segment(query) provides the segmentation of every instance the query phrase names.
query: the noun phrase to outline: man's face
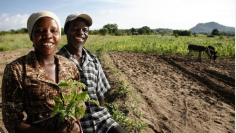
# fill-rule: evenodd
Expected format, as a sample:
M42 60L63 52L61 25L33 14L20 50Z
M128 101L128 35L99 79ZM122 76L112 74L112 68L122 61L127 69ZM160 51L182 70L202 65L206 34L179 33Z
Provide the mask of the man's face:
M41 55L49 55L54 54L54 52L58 45L60 40L60 34L59 27L56 21L53 19L49 17L45 17L38 19L34 26L32 33L32 39L31 39L34 44L33 45L35 49L35 52L40 54Z
M67 34L68 45L73 47L77 49L83 46L86 41L88 37L89 27L85 20L82 18L78 18L74 20L69 23Z

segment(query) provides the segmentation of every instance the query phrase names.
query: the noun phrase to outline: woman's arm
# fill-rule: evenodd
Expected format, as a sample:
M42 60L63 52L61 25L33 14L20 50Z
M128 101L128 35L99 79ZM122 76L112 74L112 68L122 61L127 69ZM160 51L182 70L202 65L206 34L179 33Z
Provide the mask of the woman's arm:
M3 121L5 125L5 126L9 133L14 133L15 131L16 125L23 123L24 123L23 118L24 120L23 109L23 104L22 95L23 95L21 83L22 83L22 79L21 72L19 65L17 65L12 63L8 65L7 65L4 71L4 73L2 83L2 111Z
M67 122L65 123L61 126L55 131L48 131L34 126L27 124L21 124L16 127L16 132L19 133L81 133L80 130L81 130L78 124L77 125L77 121L73 121L70 123L74 125L72 127L69 131L68 128L69 123Z
M16 130L14 130L18 133L54 133L51 131L52 132L45 130L41 129L31 125L27 124L21 124L16 126Z

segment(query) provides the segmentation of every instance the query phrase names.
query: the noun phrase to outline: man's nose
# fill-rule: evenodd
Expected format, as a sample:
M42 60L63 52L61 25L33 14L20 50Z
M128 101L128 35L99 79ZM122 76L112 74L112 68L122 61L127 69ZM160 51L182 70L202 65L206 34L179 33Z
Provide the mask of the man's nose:
M84 33L82 29L80 28L78 28L76 32L79 34L83 34Z

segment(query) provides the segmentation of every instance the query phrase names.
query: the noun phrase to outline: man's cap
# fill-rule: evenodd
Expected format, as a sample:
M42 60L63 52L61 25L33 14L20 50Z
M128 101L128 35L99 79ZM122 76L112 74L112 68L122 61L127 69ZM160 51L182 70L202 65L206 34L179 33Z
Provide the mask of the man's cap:
M33 27L34 29L34 25L37 21L39 19L43 17L48 17L53 18L57 23L59 28L60 34L60 38L61 36L61 25L59 19L53 12L45 11L39 11L41 12L36 12L32 14L31 15L28 19L27 24L28 33L30 38L31 38Z
M71 15L67 16L64 27L65 27L67 23L74 20L79 17L82 18L86 20L88 24L88 26L91 26L92 24L92 19L89 15L85 14L76 13L72 14L69 14Z

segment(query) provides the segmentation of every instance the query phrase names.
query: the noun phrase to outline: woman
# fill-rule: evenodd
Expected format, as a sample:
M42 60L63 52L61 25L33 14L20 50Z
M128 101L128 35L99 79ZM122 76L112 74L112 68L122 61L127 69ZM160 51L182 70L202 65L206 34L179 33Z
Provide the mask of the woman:
M22 132L27 133L48 133L52 132L57 133L64 133L68 132L73 133L80 133L81 128L76 120L64 123L60 122L57 115L51 118L35 124L35 122L49 117L52 115L53 106L55 105L54 96L61 96L62 91L57 84L60 81L71 77L74 80L79 80L79 73L74 63L64 57L57 55L53 55L59 43L61 36L61 31L59 19L54 13L46 11L34 13L30 16L27 23L27 27L30 39L33 43L34 51L32 51L27 55L19 58L7 65L5 69L2 84L2 101L3 107L2 109L3 121L7 130L11 133L17 132L18 133ZM70 128L68 128L70 124L75 125ZM24 116L24 111L28 116ZM62 90L66 91L66 89Z

